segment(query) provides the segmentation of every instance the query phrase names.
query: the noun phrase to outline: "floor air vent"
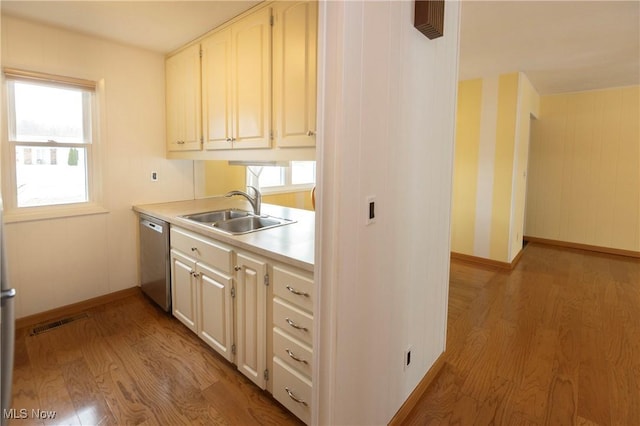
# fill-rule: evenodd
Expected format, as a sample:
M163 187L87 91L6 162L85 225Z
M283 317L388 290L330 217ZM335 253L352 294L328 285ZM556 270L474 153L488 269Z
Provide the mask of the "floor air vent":
M34 327L31 332L29 336L35 336L41 334L45 332L50 331L72 322L89 317L88 313L83 313L70 317L62 318L62 319L54 321Z

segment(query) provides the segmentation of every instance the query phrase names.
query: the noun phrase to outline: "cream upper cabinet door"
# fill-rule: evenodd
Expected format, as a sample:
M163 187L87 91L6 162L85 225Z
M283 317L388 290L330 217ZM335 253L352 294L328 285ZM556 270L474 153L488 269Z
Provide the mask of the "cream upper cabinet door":
M266 380L264 375L266 370L266 318L267 288L265 284L265 277L267 273L267 265L265 261L247 254L237 253L237 260L236 325L236 361L238 370L246 376L262 389L266 388Z
M232 115L231 50L231 28L229 27L211 35L202 41L202 83L203 101L202 106L204 143L204 149L228 149L232 148L233 135L232 131L233 121Z
M316 79L317 57L317 1L297 1L295 2L275 2L274 7L273 49L274 91L273 95L274 115L274 135L277 147L315 147L316 117Z
M201 150L201 97L200 74L200 45L193 45L166 59L166 102L167 146L169 151Z
M234 102L233 107L233 148L268 148L272 145L270 140L271 118L271 7L266 7L240 20L231 26L232 36L232 81Z

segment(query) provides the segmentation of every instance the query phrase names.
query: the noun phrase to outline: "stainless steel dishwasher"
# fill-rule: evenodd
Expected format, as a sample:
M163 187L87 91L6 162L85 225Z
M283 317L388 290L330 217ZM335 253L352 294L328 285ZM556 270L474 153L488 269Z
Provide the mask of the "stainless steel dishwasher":
M160 306L165 311L170 312L171 308L171 282L169 252L170 254L169 235L169 224L156 218L142 214L139 214L139 221L140 251L141 273L141 290Z

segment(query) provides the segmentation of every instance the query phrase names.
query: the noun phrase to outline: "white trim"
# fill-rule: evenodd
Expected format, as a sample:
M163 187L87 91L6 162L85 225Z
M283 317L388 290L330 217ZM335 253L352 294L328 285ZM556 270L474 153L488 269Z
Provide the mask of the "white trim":
M2 77L2 85L7 88L7 96L1 100L6 113L1 118L6 124L2 137L5 142L2 147L3 181L3 192L5 200L5 219L8 223L104 213L109 212L103 205L102 170L107 162L101 153L102 149L101 145L106 141L105 126L106 108L104 79L94 82L92 86L73 84L66 84L64 79L57 85L83 91L84 143L39 142L19 141L15 140L15 115L14 108L8 108L8 104L15 104L12 81L27 81L49 86L55 86L57 82L45 83L38 80L8 77L5 72ZM73 147L85 149L86 161L86 182L87 202L27 207L18 207L16 186L16 150L18 146L54 147L65 148Z
M264 195L269 195L280 194L301 192L310 191L316 184L310 183L311 184L289 185L277 186L260 188L261 193Z
M107 209L102 206L95 203L76 203L74 204L67 204L51 206L33 207L25 207L18 209L7 210L3 215L4 223L13 223L43 220L59 218L110 213Z

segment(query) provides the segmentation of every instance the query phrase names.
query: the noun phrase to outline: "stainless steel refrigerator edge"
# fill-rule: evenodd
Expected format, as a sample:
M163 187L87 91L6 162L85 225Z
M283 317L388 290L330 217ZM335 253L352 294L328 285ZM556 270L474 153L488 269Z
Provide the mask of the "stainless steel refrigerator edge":
M12 377L14 352L15 330L14 299L16 293L14 289L9 287L8 283L2 219L2 203L0 199L0 410L0 425L6 425L8 420L3 413L10 408L12 393Z
M171 291L170 272L169 249L169 224L159 219L142 214L140 214L139 222L140 246L141 284L142 291L146 294L164 310L170 313L171 307Z

